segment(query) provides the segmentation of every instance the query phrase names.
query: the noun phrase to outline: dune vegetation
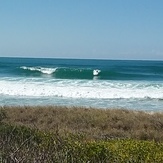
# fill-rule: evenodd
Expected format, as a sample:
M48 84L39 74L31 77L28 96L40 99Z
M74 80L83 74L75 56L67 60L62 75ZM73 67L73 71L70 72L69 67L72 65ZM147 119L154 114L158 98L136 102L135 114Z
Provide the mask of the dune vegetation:
M78 107L44 106L39 106L35 107L29 106L16 106L14 107L4 106L0 108L0 159L3 162L76 162L151 162L163 162L163 113L152 113L140 111L131 111L123 109L101 109Z

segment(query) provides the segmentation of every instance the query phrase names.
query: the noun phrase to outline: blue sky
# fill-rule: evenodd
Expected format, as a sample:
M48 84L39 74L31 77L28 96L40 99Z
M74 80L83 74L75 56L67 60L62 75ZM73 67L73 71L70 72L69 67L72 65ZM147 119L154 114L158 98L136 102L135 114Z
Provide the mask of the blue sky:
M163 60L163 0L0 0L0 56L3 57L9 56L26 57L41 57L64 58L85 58L118 59L138 59Z

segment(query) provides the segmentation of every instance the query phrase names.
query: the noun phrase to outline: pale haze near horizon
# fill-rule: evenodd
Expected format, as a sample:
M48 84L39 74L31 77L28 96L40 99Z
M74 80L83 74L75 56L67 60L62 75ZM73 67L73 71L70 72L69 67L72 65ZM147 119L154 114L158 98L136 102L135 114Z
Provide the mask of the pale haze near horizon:
M122 59L163 60L163 0L138 0L134 1L130 0L84 0L80 1L70 0L30 0L26 1L18 0L0 0L0 57L39 57L62 58L76 58L111 59Z

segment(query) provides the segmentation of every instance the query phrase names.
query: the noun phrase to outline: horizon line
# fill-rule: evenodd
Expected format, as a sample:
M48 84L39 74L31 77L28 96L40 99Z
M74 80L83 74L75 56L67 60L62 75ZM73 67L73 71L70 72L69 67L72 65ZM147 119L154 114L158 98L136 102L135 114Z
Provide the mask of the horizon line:
M75 58L71 57L73 58L69 57L71 58L61 57L35 57L21 56L5 56L7 57L0 56L0 58L16 58L31 59L63 59L72 60L70 59L75 60L110 60L125 61L163 61L163 59L158 60L160 59L122 59L118 58L120 59L108 58Z

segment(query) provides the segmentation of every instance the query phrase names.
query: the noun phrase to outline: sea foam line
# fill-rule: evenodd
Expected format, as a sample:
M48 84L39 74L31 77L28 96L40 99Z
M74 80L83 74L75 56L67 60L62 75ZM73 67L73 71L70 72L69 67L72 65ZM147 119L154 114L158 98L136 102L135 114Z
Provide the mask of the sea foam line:
M106 82L102 83L104 82L85 81L86 82L82 81L66 80L41 80L43 81L28 79L29 80L24 79L20 80L16 81L12 81L0 80L0 95L15 96L36 97L55 97L76 98L82 98L103 99L148 99L163 99L163 85L160 84L159 87L156 87L155 84L151 85L142 83L127 83L121 82L123 83L112 82L114 83Z

